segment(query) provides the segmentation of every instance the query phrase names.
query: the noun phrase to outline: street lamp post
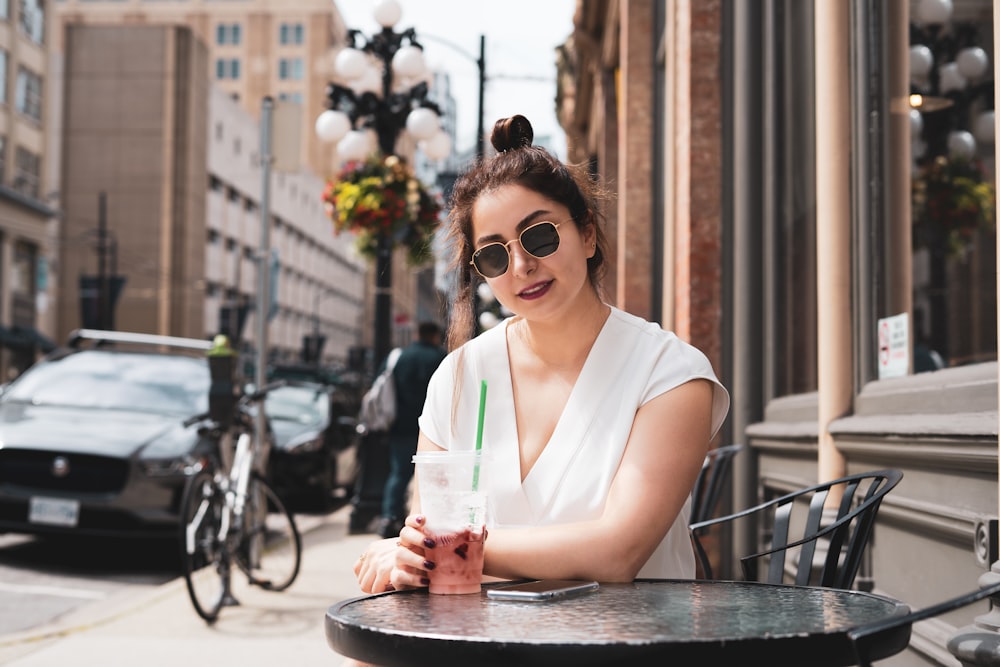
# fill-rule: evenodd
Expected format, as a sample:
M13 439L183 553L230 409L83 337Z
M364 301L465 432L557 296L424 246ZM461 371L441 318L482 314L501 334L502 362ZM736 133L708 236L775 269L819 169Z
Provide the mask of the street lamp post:
M422 50L413 28L398 33L393 30L402 13L396 0L384 0L375 7L375 18L382 27L381 31L367 38L358 30L347 30L348 46L337 55L336 72L349 86L331 82L327 87L328 108L316 120L316 132L321 139L337 142L338 155L344 160L361 160L371 152L371 133L377 140L377 147L383 156L395 155L397 140L404 130L412 135L429 159L443 159L451 150L451 138L439 127L440 108L429 99ZM391 346L392 240L386 232L378 236L375 272L374 363L377 368L387 356Z
M335 64L336 74L348 85L332 82L327 85L328 109L317 118L315 131L322 140L337 142L337 153L342 160L364 160L376 147L383 157L395 155L397 141L405 130L429 159L440 160L451 152L451 138L440 128L440 108L430 100L422 49L412 28L398 33L393 30L402 13L397 0L383 0L375 6L375 19L382 27L381 31L369 37L354 29L347 31L347 46L338 53ZM388 470L388 452L382 438L372 439L360 453L360 478L353 498L349 532L363 532L380 511L384 484ZM391 347L392 305L392 255L394 240L385 229L378 234L375 259L374 332L374 364L377 369L387 357ZM378 143L373 147L372 135Z

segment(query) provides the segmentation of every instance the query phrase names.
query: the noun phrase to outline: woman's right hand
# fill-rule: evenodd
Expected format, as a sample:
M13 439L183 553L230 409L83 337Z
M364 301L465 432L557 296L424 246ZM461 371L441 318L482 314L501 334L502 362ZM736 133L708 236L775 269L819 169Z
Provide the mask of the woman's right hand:
M425 520L422 515L412 515L407 518L399 537L380 540L371 543L354 565L354 570L363 593L372 593L421 587L429 585L428 570L434 569L434 564L426 559L426 551L434 546L434 542L422 530Z

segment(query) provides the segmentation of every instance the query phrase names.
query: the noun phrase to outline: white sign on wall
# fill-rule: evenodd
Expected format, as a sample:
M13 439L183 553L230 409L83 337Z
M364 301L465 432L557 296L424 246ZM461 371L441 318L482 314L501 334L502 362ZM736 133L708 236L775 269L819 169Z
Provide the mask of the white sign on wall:
M879 379L904 376L909 373L909 316L906 312L878 320L878 375Z

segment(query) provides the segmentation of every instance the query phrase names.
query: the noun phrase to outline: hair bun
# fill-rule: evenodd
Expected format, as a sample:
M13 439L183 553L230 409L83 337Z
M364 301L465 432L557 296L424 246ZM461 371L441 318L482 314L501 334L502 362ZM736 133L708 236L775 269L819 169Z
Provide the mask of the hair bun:
M491 143L498 152L502 152L531 146L533 139L533 130L527 118L521 115L517 115L502 119L495 123L491 137Z

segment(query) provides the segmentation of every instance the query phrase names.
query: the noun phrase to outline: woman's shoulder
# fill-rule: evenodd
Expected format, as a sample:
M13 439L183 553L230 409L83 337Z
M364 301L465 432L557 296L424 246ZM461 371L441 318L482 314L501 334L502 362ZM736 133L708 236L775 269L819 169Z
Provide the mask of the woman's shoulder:
M708 362L707 356L698 348L682 339L674 332L664 328L659 324L613 307L608 321L615 339L623 341L631 336L630 344L638 348L645 348L647 352L663 359L671 360L675 363L680 359L685 359L691 364L699 368Z
M607 324L621 331L630 331L638 337L661 343L680 340L674 332L663 328L659 324L611 306L611 313Z
M505 333L509 318L469 340L447 354L442 364L452 367L465 364L470 359L475 359L478 355L494 353L499 345L506 345Z

